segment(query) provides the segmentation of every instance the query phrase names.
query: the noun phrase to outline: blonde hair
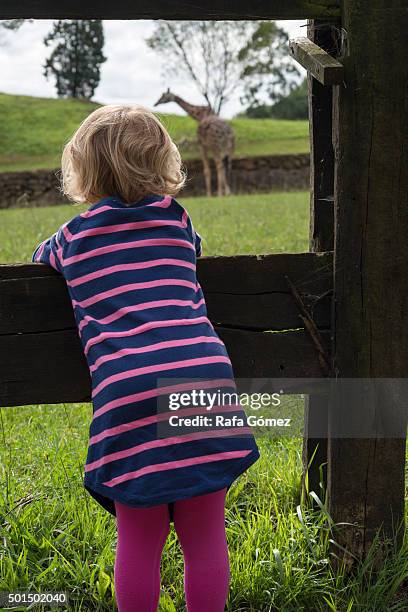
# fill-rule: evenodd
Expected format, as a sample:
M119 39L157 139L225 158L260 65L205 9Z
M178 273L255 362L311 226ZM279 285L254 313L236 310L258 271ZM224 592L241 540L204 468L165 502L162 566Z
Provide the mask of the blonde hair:
M178 149L165 128L154 114L147 108L140 106L106 105L96 110L85 119L64 148L61 161L62 179L62 191L74 202L83 203L97 200L104 196L118 196L127 203L136 202L147 194L174 195L183 187L186 179Z

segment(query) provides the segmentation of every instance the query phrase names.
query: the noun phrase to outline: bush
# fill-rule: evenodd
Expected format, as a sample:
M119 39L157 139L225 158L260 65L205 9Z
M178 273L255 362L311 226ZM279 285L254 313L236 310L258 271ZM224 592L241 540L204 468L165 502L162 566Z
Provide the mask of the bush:
M305 78L300 85L295 88L286 96L281 98L273 105L261 105L249 108L245 111L244 115L250 118L265 118L288 119L308 119L308 113L307 80Z

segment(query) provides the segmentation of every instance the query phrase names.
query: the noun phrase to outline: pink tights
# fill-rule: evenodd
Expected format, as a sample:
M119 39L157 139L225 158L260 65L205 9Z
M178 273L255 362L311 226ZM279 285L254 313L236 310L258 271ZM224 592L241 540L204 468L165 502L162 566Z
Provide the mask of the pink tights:
M229 564L224 515L226 488L212 493L174 502L174 525L183 553L185 565L184 576L184 587L188 612L224 612L229 584ZM167 503L147 508L134 508L115 502L118 539L114 571L115 591L119 612L157 612L160 593L160 564L162 552L169 530L169 513Z

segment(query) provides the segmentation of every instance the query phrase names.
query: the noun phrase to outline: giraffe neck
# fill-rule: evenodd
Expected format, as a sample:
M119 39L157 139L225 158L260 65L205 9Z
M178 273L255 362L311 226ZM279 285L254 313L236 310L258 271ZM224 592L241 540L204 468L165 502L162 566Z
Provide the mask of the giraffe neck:
M187 114L197 121L201 121L204 117L209 115L212 112L209 106L198 106L190 104L177 95L174 100L179 106L185 110Z

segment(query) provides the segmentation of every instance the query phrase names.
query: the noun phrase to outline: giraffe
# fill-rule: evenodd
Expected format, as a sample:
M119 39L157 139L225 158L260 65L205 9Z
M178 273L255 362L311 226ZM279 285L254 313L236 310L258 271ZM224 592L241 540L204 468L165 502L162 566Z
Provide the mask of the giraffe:
M234 133L230 125L215 114L210 105L204 106L199 106L190 104L178 96L174 94L168 89L155 104L154 106L171 102L177 103L190 116L198 122L197 135L202 158L206 190L207 196L211 196L211 170L209 160L209 153L211 153L215 163L217 175L217 192L218 196L229 195L231 192L227 179L227 171L229 171L231 166L231 158L234 150L235 142Z

